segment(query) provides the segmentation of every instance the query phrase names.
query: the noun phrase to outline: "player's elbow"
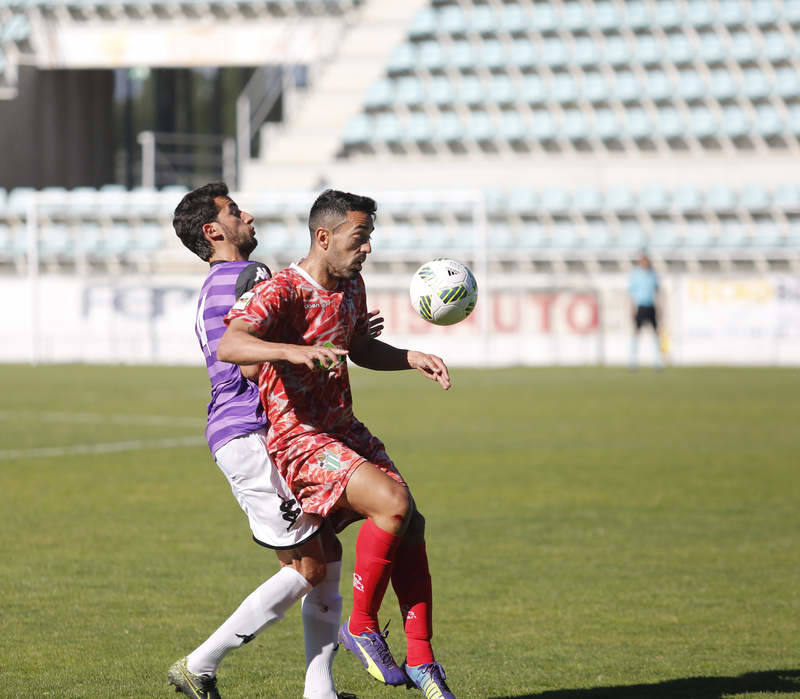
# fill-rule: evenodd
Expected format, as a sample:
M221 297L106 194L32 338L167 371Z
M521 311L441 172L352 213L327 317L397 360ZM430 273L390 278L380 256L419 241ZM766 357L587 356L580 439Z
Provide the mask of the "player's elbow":
M229 328L223 335L217 347L217 359L224 362L236 363L235 341Z

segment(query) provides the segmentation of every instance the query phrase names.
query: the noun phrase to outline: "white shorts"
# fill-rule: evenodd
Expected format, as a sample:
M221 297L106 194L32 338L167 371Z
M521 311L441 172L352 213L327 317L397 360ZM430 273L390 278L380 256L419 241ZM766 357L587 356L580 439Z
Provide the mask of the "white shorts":
M302 545L318 533L323 522L321 517L303 512L293 494L268 455L266 431L261 430L231 440L217 450L214 456L217 464L230 483L234 496L248 517L254 540L263 546L274 549L289 549Z

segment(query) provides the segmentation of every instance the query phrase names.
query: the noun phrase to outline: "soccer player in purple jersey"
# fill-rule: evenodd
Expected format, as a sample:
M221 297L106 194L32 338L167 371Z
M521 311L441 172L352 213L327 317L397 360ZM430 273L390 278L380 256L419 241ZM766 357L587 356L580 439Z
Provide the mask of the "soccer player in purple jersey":
M257 243L252 216L237 207L224 183L211 183L186 194L175 210L173 227L185 246L210 264L210 271L200 291L195 330L206 360L211 386L206 435L211 453L230 484L237 501L247 515L255 542L276 550L282 568L248 596L234 612L203 644L171 667L167 678L177 691L200 699L220 697L215 683L218 666L227 652L248 642L267 627L282 618L286 610L301 598L307 663L304 697L308 699L331 699L353 695L336 694L331 671L342 607L339 585L342 547L329 525L317 516L303 513L290 489L270 460L266 445L267 420L260 402L257 386L248 379L257 377L257 366L251 375L242 372L238 366L217 360L216 348L225 330L223 319L237 298L257 283L271 277L267 266L248 260ZM379 335L381 318L375 318L369 332Z

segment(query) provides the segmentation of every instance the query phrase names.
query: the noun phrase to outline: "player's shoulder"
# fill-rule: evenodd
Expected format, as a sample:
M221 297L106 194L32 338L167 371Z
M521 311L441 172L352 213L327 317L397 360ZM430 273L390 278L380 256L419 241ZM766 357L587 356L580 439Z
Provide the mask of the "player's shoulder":
M256 285L271 278L271 272L268 266L261 262L253 261L246 265L240 272L237 278L236 285L236 294L237 298L241 297L245 292L249 291Z

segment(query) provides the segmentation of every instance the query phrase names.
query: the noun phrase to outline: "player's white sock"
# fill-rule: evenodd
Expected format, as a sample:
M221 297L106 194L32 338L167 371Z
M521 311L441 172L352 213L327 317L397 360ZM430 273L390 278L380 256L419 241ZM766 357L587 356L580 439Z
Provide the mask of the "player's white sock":
M630 360L629 365L632 369L637 367L638 359L638 334L634 334L631 339L630 354Z
M270 578L248 596L235 611L209 638L187 657L187 667L191 673L215 675L220 662L229 651L248 642L270 625L280 620L288 609L305 594L311 590L311 586L304 576L291 567L284 567Z
M663 368L664 364L663 354L662 354L660 337L656 334L654 334L654 339L655 357L654 366L657 368Z
M306 678L303 699L336 699L337 696L332 675L332 665L338 645L337 640L338 628L341 622L342 598L339 593L341 561L326 564L326 578L303 598L302 611L305 639L306 661Z

